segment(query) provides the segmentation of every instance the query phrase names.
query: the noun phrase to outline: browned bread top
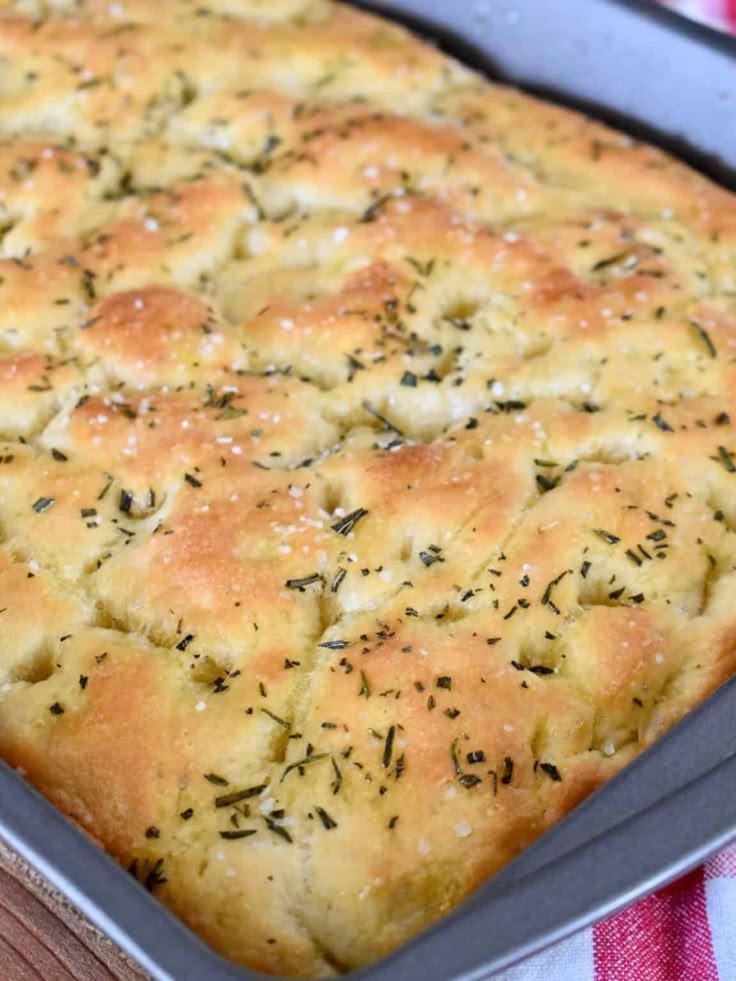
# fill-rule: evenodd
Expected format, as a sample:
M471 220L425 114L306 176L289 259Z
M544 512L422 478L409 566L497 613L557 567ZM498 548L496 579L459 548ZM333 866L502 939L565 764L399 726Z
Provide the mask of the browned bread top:
M481 79L396 27L324 0L120 0L4 0L0 19L0 752L222 953L260 970L315 976L357 967L388 951L447 911L699 701L735 669L736 513L736 201L670 157L577 115Z

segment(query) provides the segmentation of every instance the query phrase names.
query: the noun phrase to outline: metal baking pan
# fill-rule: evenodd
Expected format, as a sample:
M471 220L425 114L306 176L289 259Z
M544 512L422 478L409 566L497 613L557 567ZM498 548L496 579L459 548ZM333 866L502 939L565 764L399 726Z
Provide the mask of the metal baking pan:
M641 897L688 870L736 836L736 679L726 684L654 746L477 891L453 913L386 958L352 975L355 981L468 981L485 978ZM361 5L405 22L479 70L587 112L668 149L726 185L736 189L736 42L643 1L619 0L379 0ZM0 835L155 978L170 981L243 981L264 977L225 961L198 939L97 846L5 764L0 764Z

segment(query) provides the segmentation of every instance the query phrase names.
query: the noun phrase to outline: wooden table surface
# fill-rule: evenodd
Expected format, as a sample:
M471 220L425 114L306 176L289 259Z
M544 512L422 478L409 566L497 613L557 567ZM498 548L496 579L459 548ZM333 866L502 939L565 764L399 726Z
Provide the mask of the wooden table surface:
M0 841L0 978L4 981L148 981L148 976L125 956L37 873Z

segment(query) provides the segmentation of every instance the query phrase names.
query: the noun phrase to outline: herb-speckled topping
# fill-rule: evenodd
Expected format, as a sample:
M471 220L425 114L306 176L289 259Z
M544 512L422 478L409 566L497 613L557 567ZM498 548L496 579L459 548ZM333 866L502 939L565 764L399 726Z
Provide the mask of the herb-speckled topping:
M736 571L736 204L731 196L657 151L576 115L484 81L393 26L326 0L53 0L0 0L0 754L100 840L137 879L229 957L272 974L319 976L358 967L387 952L445 912L621 767L734 671Z

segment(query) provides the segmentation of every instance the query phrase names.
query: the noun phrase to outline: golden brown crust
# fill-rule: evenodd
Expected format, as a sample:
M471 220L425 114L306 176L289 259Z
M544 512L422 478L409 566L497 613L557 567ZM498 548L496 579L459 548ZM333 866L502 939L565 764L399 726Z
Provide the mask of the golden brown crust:
M670 157L576 114L480 79L396 27L325 0L161 0L5 0L0 10L0 752L207 940L234 960L271 972L315 977L359 966L390 950L443 914L699 702L736 668L736 436L736 201Z

